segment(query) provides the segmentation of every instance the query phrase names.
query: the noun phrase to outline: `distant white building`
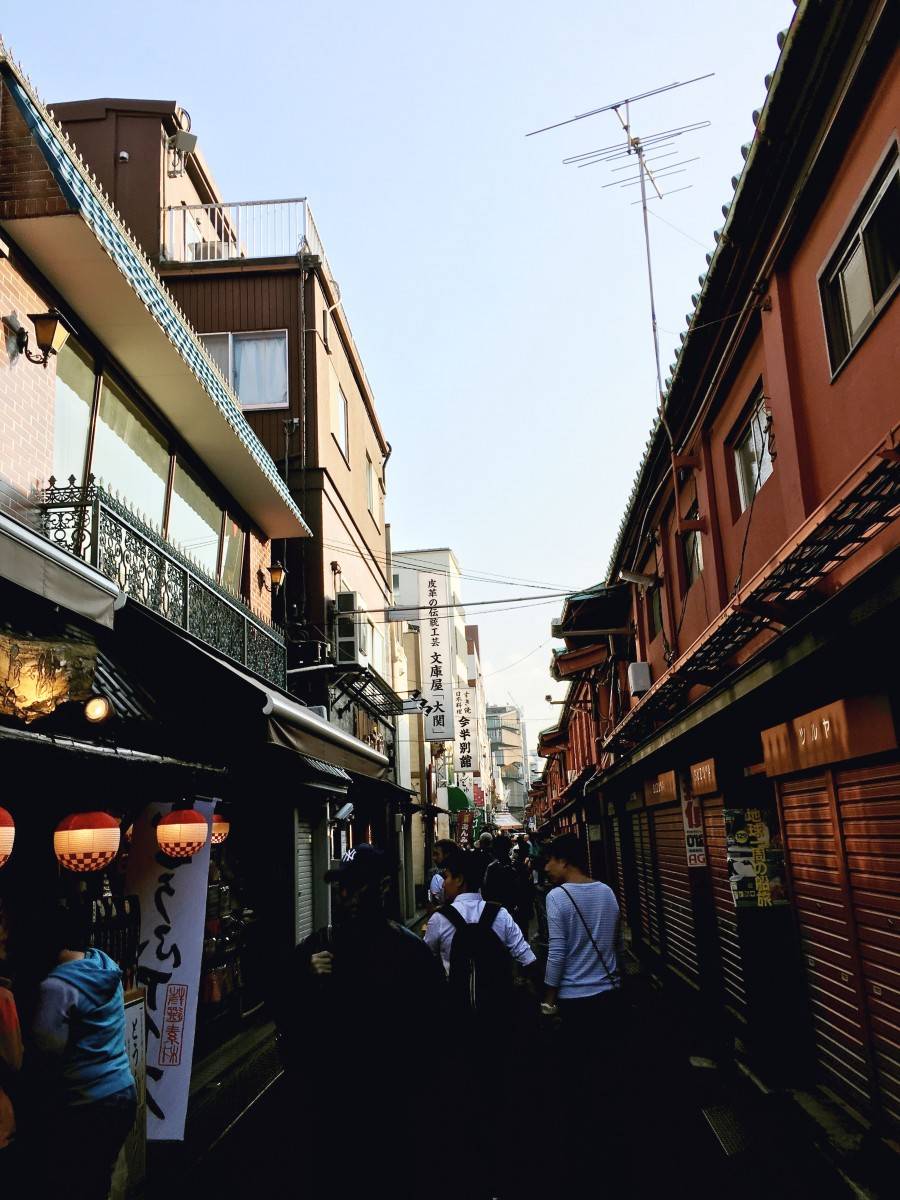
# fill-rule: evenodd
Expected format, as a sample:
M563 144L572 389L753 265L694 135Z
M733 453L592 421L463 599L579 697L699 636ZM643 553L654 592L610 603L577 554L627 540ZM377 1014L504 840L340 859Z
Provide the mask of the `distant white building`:
M487 706L487 723L492 752L498 771L503 796L511 814L522 822L531 781L523 714L515 704Z

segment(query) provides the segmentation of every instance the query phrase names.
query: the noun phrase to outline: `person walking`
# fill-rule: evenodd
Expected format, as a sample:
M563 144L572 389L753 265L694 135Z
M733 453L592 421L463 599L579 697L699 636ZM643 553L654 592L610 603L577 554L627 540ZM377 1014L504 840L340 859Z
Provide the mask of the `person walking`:
M518 892L516 876L510 859L512 844L509 838L502 834L493 839L493 848L494 859L487 866L481 888L482 898L501 904L511 915L515 912Z
M478 839L476 849L472 851L477 868L476 874L478 881L478 887L481 888L483 880L489 866L496 858L494 851L494 836L488 832L483 832Z
M30 1164L45 1186L36 1188L36 1194L65 1197L69 1200L107 1200L115 1162L136 1117L136 1089L125 1045L125 1015L122 971L104 951L85 947L86 939L77 915L62 909L55 912L48 942L54 964L40 986L31 1032L42 1078L38 1095L44 1146L33 1145L36 1161Z
M442 867L447 857L458 850L457 843L450 839L441 838L435 843L432 851L433 867L433 873L429 884L427 900L429 913L434 911L444 901Z
M291 1102L283 1106L285 1138L300 1146L301 1160L317 1164L317 1173L308 1180L335 1197L382 1193L407 1200L417 1198L427 1169L427 1143L411 1137L400 1174L391 1147L412 1130L419 1115L422 1058L444 1026L445 976L420 938L385 914L390 872L386 855L372 844L362 844L346 852L339 865L324 876L333 885L334 925L320 928L297 947L276 986L273 999Z
M541 1010L547 1016L560 1015L562 1065L570 1082L570 1109L574 1121L573 1168L586 1182L597 1129L610 1130L610 1147L617 1115L623 1034L621 1003L621 924L618 904L613 892L605 883L593 881L589 873L585 847L576 835L562 835L547 847L545 871L553 888L546 895L549 946L545 973L545 995ZM604 1175L608 1185L614 1176Z

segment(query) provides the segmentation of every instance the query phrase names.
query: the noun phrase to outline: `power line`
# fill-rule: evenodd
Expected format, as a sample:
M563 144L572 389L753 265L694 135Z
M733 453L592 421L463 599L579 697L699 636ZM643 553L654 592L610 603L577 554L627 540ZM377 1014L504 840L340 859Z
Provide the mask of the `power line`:
M566 591L552 594L539 599L533 596L507 597L500 599L483 600L477 601L429 605L393 605L393 611L407 613L417 612L426 614L438 610L442 611L499 605L509 605L526 604L535 605L549 603L554 599L569 596L570 592ZM367 615L384 612L383 608L376 609L359 609L351 610L341 614L343 616Z
M501 668L484 674L484 678L492 677L497 674L502 673L518 665L548 645L552 639L548 638L526 654L513 662Z

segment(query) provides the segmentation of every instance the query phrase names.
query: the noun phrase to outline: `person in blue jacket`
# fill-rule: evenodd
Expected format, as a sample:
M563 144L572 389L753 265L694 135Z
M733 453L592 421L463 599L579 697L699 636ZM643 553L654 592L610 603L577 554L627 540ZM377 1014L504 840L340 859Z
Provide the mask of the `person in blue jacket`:
M41 984L32 1029L33 1043L41 1061L42 1077L40 1104L45 1122L43 1137L52 1141L52 1149L37 1166L46 1174L47 1195L65 1196L67 1200L106 1200L116 1159L136 1116L136 1090L125 1045L125 1014L121 969L108 955L98 949L75 949L81 939L72 934L71 922L61 915L54 939L57 961Z

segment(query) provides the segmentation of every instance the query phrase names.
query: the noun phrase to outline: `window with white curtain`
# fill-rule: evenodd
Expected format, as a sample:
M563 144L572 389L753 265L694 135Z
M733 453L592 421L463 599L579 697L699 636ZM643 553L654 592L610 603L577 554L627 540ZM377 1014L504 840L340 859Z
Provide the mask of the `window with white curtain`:
M231 383L244 409L285 408L289 404L288 390L287 330L234 333L217 333L200 335L214 360Z

